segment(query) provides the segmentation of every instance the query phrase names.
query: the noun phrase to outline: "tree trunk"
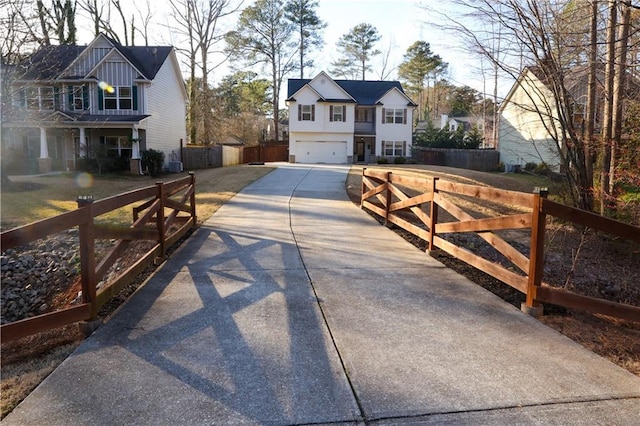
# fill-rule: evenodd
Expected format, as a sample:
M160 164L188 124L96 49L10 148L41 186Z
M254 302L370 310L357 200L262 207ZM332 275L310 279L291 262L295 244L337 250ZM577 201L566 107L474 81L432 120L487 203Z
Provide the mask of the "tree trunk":
M585 126L583 126L583 140L585 144L585 165L587 169L587 174L593 182L593 148L594 128L597 106L596 91L597 79L596 81L597 61L597 30L598 8L598 0L591 0L590 32L589 65L587 101L585 115Z
M609 194L614 195L615 179L616 155L616 148L620 145L621 139L623 115L623 107L626 77L626 66L628 42L630 22L630 8L628 3L620 2L621 8L621 21L618 27L618 36L616 42L615 53L616 57L613 93L613 109L612 128L613 130L611 144L609 175Z
M617 23L617 9L616 0L609 0L609 15L607 29L607 56L605 70L605 100L601 144L600 173L600 214L604 215L607 209L608 198L609 194L609 172L611 160L610 156L611 152L610 147L612 135L613 95L613 86L615 51L615 31Z

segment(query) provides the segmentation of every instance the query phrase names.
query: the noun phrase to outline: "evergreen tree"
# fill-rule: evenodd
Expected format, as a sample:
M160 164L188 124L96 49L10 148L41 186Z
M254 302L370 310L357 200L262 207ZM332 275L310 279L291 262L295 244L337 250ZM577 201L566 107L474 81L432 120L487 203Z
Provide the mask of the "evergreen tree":
M242 61L248 66L261 64L270 68L270 72L272 88L272 110L276 136L278 133L279 98L282 84L284 77L297 67L294 60L296 50L298 46L293 36L296 29L295 25L285 17L283 0L257 0L255 4L244 9L239 18L236 30L228 33L225 38L227 43L227 52L231 58Z
M305 56L315 47L320 47L323 43L321 32L327 25L317 15L315 10L318 6L318 0L290 0L285 7L286 15L289 20L294 23L297 29L299 38L299 49L300 61L299 65L300 71L300 78L304 78L304 70L305 66L313 66L313 60L305 59Z
M416 41L408 48L403 61L400 65L398 71L398 76L407 83L407 89L412 95L417 97L418 103L418 121L423 119L422 113L425 109L424 94L425 85L428 81L429 75L435 70L444 64L440 56L435 54L431 51L430 44L424 41Z
M381 53L379 49L375 49L375 45L381 38L376 28L369 24L365 23L361 23L352 28L349 32L341 37L337 44L342 53L342 58L332 63L334 68L332 72L338 75L346 76L351 73L356 69L361 71L362 80L365 80L366 71L370 71L372 67L366 63L373 57Z

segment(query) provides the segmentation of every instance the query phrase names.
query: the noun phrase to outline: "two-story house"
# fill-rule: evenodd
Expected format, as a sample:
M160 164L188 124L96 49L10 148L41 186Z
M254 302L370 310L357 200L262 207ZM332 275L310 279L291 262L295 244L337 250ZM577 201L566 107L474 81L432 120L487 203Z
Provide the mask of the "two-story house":
M325 73L321 72L312 79L289 79L287 101L289 112L289 161L300 163L320 163L343 164L375 162L379 158L384 157L392 161L396 157L406 157L411 156L413 112L416 104L406 95L399 81L335 80Z
M6 75L2 114L2 154L14 170L22 169L24 173L58 170L74 170L82 158L110 157L119 159L134 172L139 171L140 152L146 148L165 152L165 166L170 161L180 161L180 140L186 141L186 113L187 95L174 48L167 46L123 46L101 33L87 46L64 45L42 47Z

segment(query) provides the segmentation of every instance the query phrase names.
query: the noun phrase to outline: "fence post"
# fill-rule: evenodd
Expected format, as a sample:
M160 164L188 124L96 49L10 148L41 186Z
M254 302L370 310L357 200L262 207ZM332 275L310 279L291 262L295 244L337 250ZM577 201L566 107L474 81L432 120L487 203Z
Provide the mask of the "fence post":
M166 254L165 240L164 217L164 187L162 182L156 182L157 191L158 191L157 195L159 202L159 208L156 214L158 237L158 241L160 245L160 257L164 258Z
M361 189L361 196L360 207L362 210L364 199L363 201L363 196L366 191L365 180L365 174L366 168L365 166L362 170Z
M546 214L542 212L543 203L543 199L548 196L548 188L535 188L534 193L532 216L532 223L529 266L526 297L526 301L521 306L521 310L533 316L537 317L541 315L543 311L542 305L536 300L537 294L537 289L541 286L543 272L544 250L544 244L546 224Z
M192 193L190 197L191 217L193 220L193 226L195 226L197 217L196 216L196 203L195 182L195 173L192 171L190 171L189 174L191 178L191 182L190 184L192 188Z
M429 253L434 252L435 248L434 244L435 230L438 219L438 206L435 200L435 195L437 191L436 185L437 183L438 177L432 177L432 199L430 205L430 215L429 234L428 249L427 249Z
M385 212L385 221L384 225L389 228L391 225L388 220L389 218L389 214L392 196L391 190L390 189L392 172L387 172L386 181L386 189Z
M93 196L81 196L77 198L77 207L85 211L85 221L79 225L79 245L81 269L82 302L91 304L91 319L95 319L97 315L96 287L95 240L93 210Z

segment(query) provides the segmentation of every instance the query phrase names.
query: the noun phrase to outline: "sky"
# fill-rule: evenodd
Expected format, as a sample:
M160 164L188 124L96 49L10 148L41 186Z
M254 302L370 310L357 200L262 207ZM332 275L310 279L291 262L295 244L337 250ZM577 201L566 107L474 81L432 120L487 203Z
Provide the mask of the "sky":
M447 0L319 0L318 15L327 25L323 33L324 47L321 51L313 52L315 67L307 72L305 69L305 77L312 77L321 71L330 73L331 63L339 57L336 45L340 37L348 33L350 29L361 23L372 24L382 36L377 48L383 52L391 51L390 64L396 67L401 63L408 47L416 41L421 40L430 43L432 52L441 56L443 60L449 64L448 80L455 85L461 86L467 85L481 92L485 90L490 93L493 89L489 81L485 86L479 71L479 60L455 47L459 42L453 34L443 32L428 23L434 16L421 7L421 3L427 3L432 7L446 8ZM178 44L176 37L169 31L168 0L150 0L154 10L152 38L151 43L159 45ZM82 21L78 21L80 44L86 44L92 40L91 28L82 28ZM224 65L215 70L212 80L215 84L231 71ZM220 24L226 30L233 29L238 13ZM373 69L380 68L381 56L372 61ZM367 79L380 79L376 71L366 74ZM243 6L252 4L254 0L244 0ZM394 71L388 79L396 79L398 74ZM499 91L504 92L510 88L506 87ZM297 78L300 74L295 74L291 78Z

